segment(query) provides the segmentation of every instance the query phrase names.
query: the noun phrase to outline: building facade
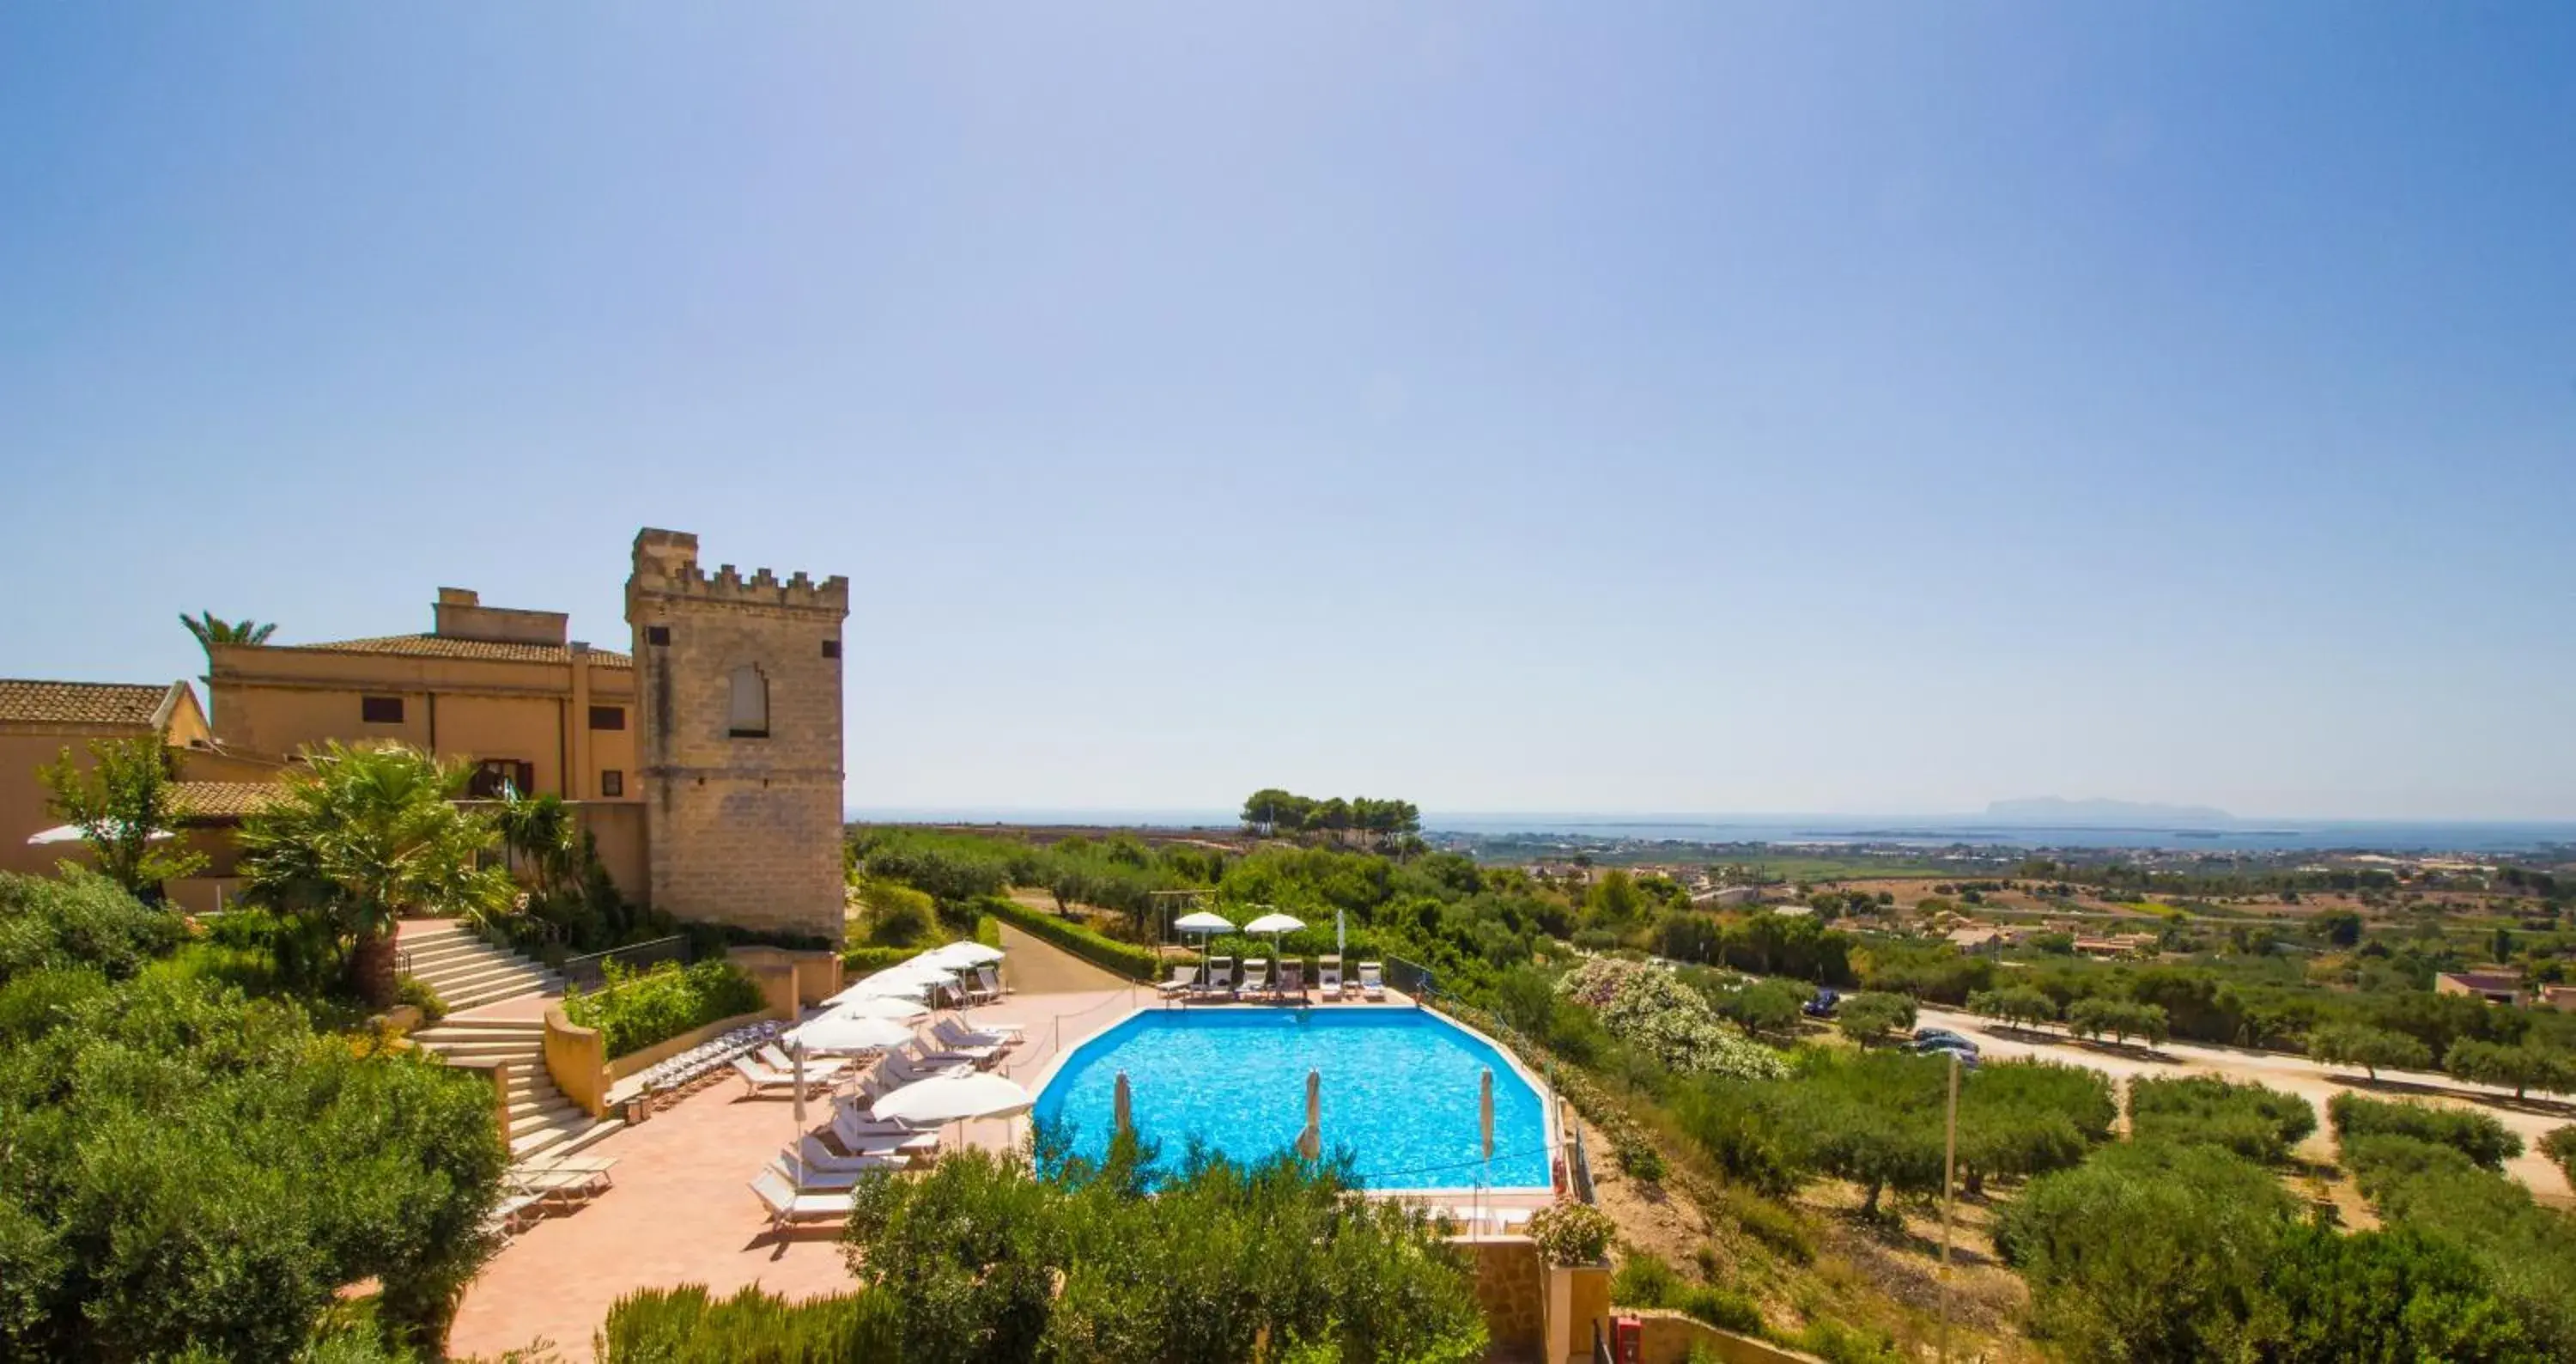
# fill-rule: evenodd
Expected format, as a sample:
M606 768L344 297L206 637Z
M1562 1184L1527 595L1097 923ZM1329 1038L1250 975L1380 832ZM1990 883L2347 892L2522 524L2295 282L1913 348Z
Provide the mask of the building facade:
M746 579L729 563L710 575L699 566L695 535L646 528L634 540L626 608L632 635L636 706L641 718L636 759L642 781L651 902L681 919L840 939L846 911L841 848L843 782L842 631L848 612L848 580L837 576L816 583L800 572L783 581L762 568Z
M87 746L96 740L118 740L156 733L183 750L210 751L213 733L189 683L131 684L0 679L0 871L47 874L62 860L87 861L81 845L29 844L29 838L63 823L49 808L50 794L37 774L68 750L76 766L85 772L96 766Z

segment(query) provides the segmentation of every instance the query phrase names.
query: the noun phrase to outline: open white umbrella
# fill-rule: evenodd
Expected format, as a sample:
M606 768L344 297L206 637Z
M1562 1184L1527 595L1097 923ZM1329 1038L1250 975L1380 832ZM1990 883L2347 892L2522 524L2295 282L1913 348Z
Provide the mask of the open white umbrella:
M957 1076L940 1076L904 1085L878 1098L872 1108L875 1117L921 1125L932 1125L975 1118L1006 1116L1026 1111L1035 1100L1026 1088L1002 1076L986 1071Z
M830 1013L789 1030L786 1036L801 1052L824 1053L848 1053L887 1050L909 1044L915 1036L910 1028L892 1019Z
M931 1011L919 1002L898 996L856 996L833 1005L828 1014L835 1016L892 1020L899 1023L916 1023L928 1017Z
M911 963L933 963L944 967L967 969L1002 962L1006 954L1000 949L977 942L962 940L932 949L911 959Z
M1252 934L1281 934L1302 929L1306 926L1303 921L1289 914L1275 911L1259 917L1243 926L1243 931Z
M1231 921L1213 912L1201 910L1182 916L1173 925L1179 932L1200 934L1202 938L1202 959L1201 970L1205 971L1208 940L1208 935L1233 931L1234 926Z
M83 842L87 835L81 826L68 824L43 830L27 838L26 842L29 847ZM156 829L146 835L146 842L165 841L173 836L169 831ZM111 820L103 831L111 837L123 837L123 826Z

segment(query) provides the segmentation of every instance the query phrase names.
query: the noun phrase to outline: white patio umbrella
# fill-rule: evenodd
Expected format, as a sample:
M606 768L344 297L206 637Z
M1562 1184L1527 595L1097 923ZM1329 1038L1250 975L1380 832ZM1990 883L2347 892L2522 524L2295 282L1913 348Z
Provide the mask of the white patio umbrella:
M914 1039L912 1029L893 1019L850 1015L835 1012L810 1021L790 1030L786 1035L799 1053L848 1053L886 1050L906 1045Z
M893 1020L899 1023L916 1023L928 1017L930 1010L924 1005L906 997L890 996L856 996L833 1005L828 1012L834 1016Z
M1174 926L1179 932L1200 934L1202 938L1202 959L1201 970L1205 970L1209 935L1234 931L1234 925L1231 921L1215 913L1203 910L1193 912L1176 920ZM1203 975L1199 983L1204 987L1206 983Z
M960 940L930 950L912 959L913 963L931 962L944 967L971 969L978 966L996 964L1005 959L1006 954L1000 949L977 942Z
M87 835L81 826L68 824L43 830L28 837L26 842L29 847L83 842ZM168 830L153 829L146 836L146 842L166 841L173 836ZM114 837L122 837L123 826L111 820L103 831Z
M1287 913L1274 912L1258 917L1242 927L1246 933L1279 935L1304 928L1305 922Z
M910 961L869 975L827 999L826 1003L840 1003L850 999L869 997L896 997L922 999L934 989L951 984L952 974L933 965L916 966Z
M878 1118L930 1126L959 1122L961 1139L965 1121L977 1118L1010 1116L1027 1111L1035 1100L1027 1089L999 1075L983 1071L960 1076L944 1076L913 1082L877 1098L871 1112Z

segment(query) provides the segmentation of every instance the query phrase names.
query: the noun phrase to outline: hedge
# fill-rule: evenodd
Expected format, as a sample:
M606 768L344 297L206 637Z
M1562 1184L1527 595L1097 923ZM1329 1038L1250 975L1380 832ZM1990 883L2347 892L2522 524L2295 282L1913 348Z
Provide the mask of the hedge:
M841 957L846 973L853 976L882 970L899 964L943 944L923 943L904 947L892 947L869 945L855 945L844 948ZM988 914L978 918L972 940L987 946L1000 947L996 923Z
M1112 939L1089 928L1007 900L992 898L980 902L978 908L992 917L1008 923L1107 970L1140 981L1152 981L1159 974L1160 958L1150 949Z
M625 971L612 961L604 964L606 983L598 992L566 991L564 1007L569 1022L601 1031L607 1055L620 1057L719 1020L760 1010L765 1004L758 984L736 966L719 958L684 966L666 961L638 974Z

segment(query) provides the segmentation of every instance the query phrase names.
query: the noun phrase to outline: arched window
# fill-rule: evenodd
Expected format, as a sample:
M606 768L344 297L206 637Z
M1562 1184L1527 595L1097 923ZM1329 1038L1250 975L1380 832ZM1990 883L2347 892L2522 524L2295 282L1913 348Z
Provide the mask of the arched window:
M768 684L760 668L747 664L734 670L730 679L729 732L730 737L768 737L769 731Z

